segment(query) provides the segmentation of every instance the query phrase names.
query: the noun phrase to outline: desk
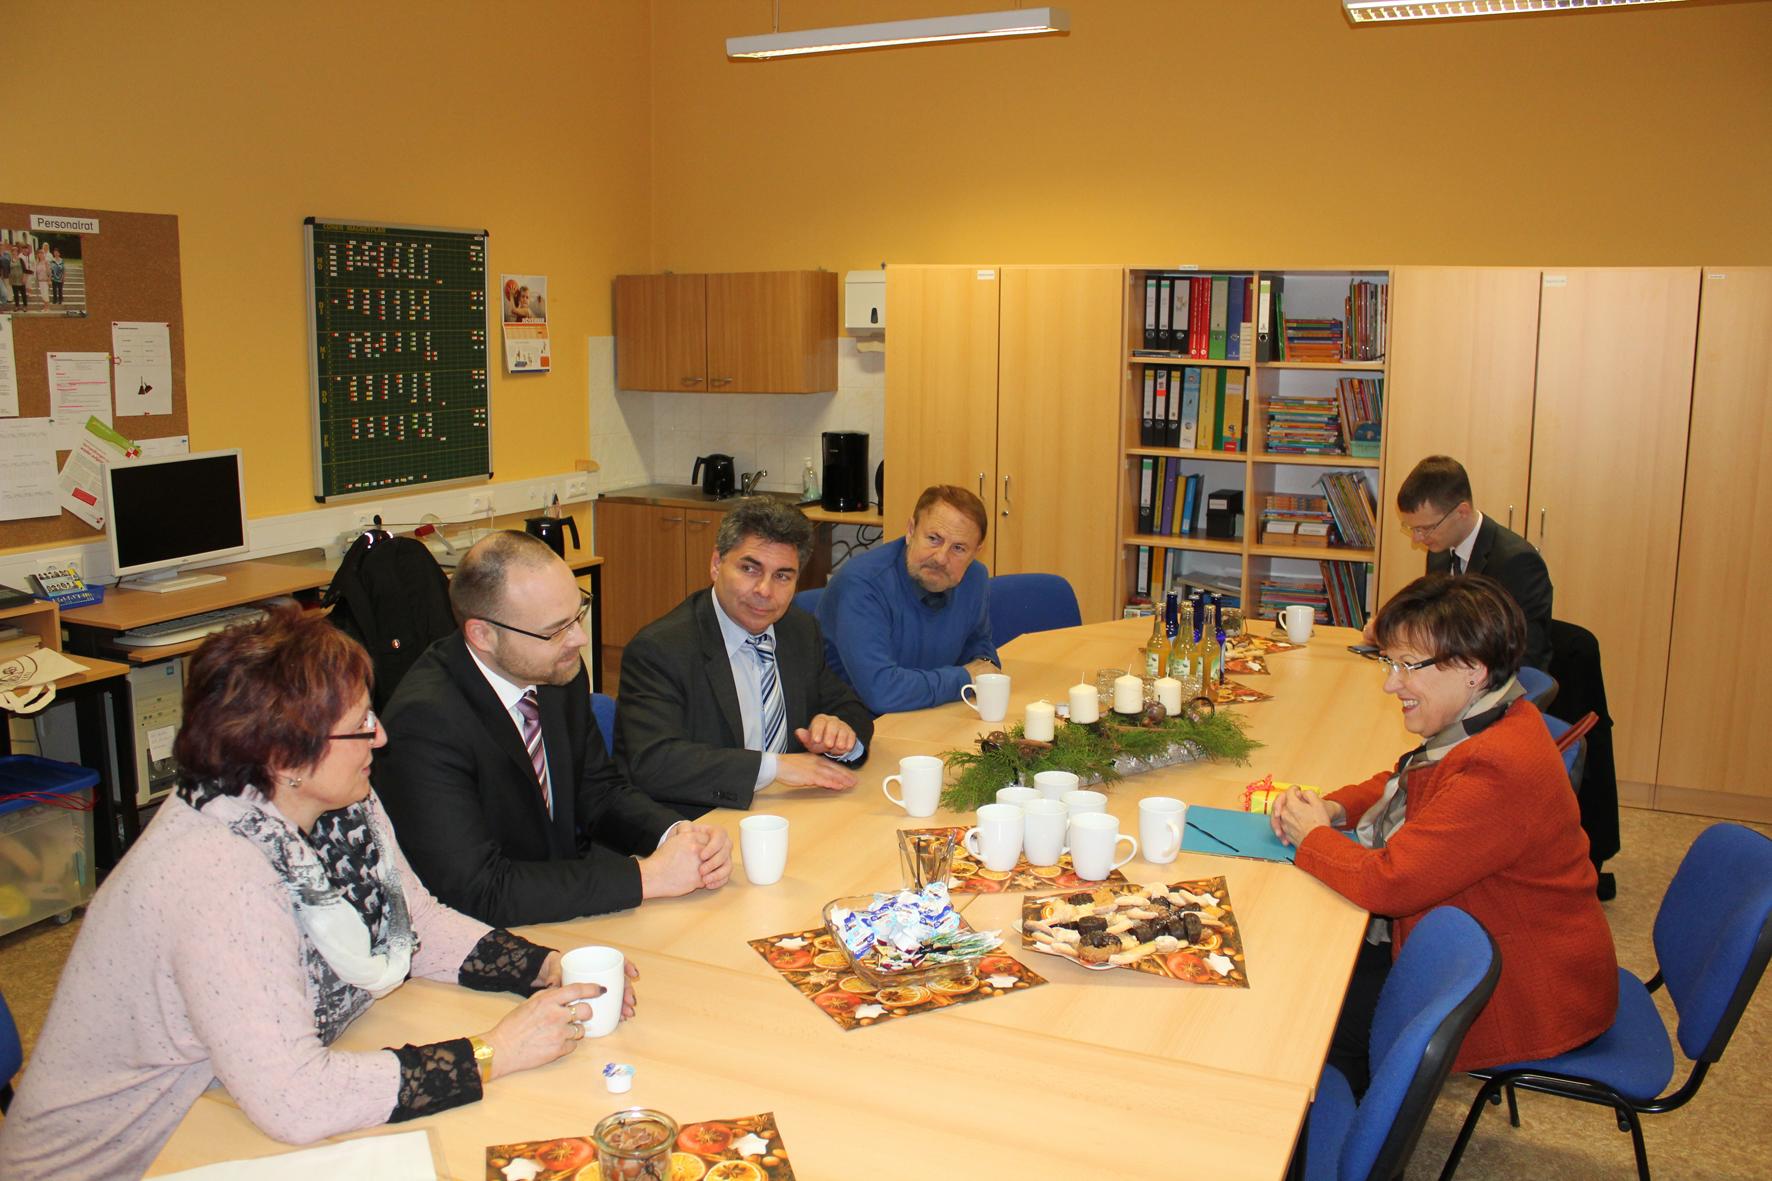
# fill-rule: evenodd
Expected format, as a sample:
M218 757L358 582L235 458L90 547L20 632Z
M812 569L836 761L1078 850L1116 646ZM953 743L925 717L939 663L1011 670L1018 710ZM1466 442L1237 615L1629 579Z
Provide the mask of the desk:
M69 652L86 663L116 667L120 679L131 669L194 652L201 640L146 649L117 649L111 641L116 633L156 622L318 590L330 583L332 572L328 567L248 561L210 568L205 572L223 575L224 581L164 594L111 587L101 603L63 611L60 622L67 628ZM101 782L114 796L115 813L106 818L96 849L99 870L108 870L141 832L133 707L123 692L128 682L118 679L106 693L111 705L111 727L116 770L113 784L104 739L106 728L96 702L87 707L77 706L83 762L101 772ZM121 665L99 659L100 653L122 655Z
M1292 866L1187 853L1167 867L1135 861L1124 870L1133 881L1223 875L1241 919L1250 989L1195 988L1136 973L1095 973L1009 944L1009 950L1052 982L1024 993L851 1033L839 1030L761 961L746 940L812 925L830 897L899 883L894 828L964 822L958 814L911 821L882 798L879 783L901 756L956 747L987 728L963 705L882 718L859 788L849 794L772 787L760 806L790 819L793 844L786 876L774 887L751 887L740 870L719 894L653 901L627 913L523 929L531 939L561 947L604 941L625 948L642 968L640 1018L551 1066L497 1080L485 1101L420 1122L437 1138L449 1177L481 1178L487 1143L587 1132L604 1112L635 1102L692 1119L774 1110L801 1176L812 1179L955 1175L1173 1177L1178 1163L1152 1147L1177 1138L1135 1135L1136 1152L1104 1156L1104 1130L1156 1128L1208 1145L1213 1176L1279 1178L1311 1097L1366 918L1362 911ZM1340 786L1413 744L1377 684L1373 666L1343 650L1353 636L1325 628L1306 650L1274 656L1262 685L1276 700L1240 708L1266 743L1252 767L1184 763L1123 781L1109 793L1110 809L1134 832L1138 798L1169 793L1197 803L1232 807L1241 785L1266 772ZM377 1003L342 1039L347 1049L424 1042L492 1026L512 1000L416 981ZM1125 663L1149 623L1132 619L1020 638L1001 653L1014 684L1012 716L1035 695L1059 697L1085 667ZM283 1150L252 1128L222 1091L207 1092L157 1159L154 1172ZM1018 911L1020 895L961 897L973 925L1004 928ZM598 1073L606 1061L631 1061L640 1069L632 1095L607 1096ZM705 819L735 834L743 813L718 811ZM856 1154L856 1143L891 1145L891 1153Z

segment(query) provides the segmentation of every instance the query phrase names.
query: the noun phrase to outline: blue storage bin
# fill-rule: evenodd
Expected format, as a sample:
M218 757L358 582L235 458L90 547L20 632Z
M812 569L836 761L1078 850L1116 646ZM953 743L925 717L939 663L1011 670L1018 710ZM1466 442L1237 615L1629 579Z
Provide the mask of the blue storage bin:
M0 756L0 935L45 919L66 914L89 901L95 889L93 812L69 809L31 799L10 798L27 792L53 796L78 795L89 805L99 776L91 769L30 755Z

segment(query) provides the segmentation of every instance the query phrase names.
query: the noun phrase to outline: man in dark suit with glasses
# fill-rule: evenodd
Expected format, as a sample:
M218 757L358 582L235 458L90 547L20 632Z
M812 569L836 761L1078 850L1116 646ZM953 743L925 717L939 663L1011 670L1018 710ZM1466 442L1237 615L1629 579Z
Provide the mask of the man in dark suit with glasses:
M589 641L583 623L589 604L565 563L543 542L520 532L497 532L465 554L450 584L450 600L460 630L434 643L403 679L382 718L390 742L374 764L373 781L407 857L425 884L446 904L499 926L556 921L630 908L649 898L722 887L731 872L730 838L718 828L690 823L629 785L609 756L592 714L588 673L580 656Z

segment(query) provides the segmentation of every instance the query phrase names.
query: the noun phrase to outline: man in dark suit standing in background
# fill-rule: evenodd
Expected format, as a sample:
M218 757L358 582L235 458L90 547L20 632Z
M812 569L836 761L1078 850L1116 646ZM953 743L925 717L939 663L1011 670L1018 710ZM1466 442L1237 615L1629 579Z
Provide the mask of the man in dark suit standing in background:
M588 674L580 656L588 641L583 622L589 603L566 566L546 544L526 534L500 531L476 544L462 560L450 585L451 605L461 630L434 643L403 678L382 720L390 742L374 761L373 783L394 824L400 845L421 879L442 902L499 927L555 921L631 908L645 899L721 887L731 874L730 838L722 829L690 824L623 780L592 717Z
M812 525L797 509L765 498L741 500L722 520L710 558L711 587L694 592L680 605L639 632L625 649L622 660L617 755L630 779L657 799L695 817L714 807L749 808L756 793L772 783L837 790L852 788L873 729L872 717L850 688L826 664L822 634L814 617L791 606L801 569L812 548Z
M1428 574L1485 574L1501 583L1522 609L1527 623L1526 664L1546 673L1550 669L1553 586L1542 556L1522 537L1475 509L1469 476L1460 462L1447 456L1430 456L1420 461L1400 486L1396 499L1400 520L1415 542L1429 550L1426 566Z

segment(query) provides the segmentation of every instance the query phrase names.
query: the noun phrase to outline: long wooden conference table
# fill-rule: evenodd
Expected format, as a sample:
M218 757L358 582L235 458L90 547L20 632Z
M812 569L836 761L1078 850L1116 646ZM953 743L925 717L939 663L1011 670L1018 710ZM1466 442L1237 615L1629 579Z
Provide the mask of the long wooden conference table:
M638 1017L548 1066L497 1079L483 1101L388 1130L426 1129L445 1178L481 1179L488 1144L587 1134L604 1114L632 1104L659 1108L683 1123L772 1111L801 1181L919 1176L1170 1177L1185 1168L1225 1181L1281 1177L1311 1098L1365 922L1365 913L1290 865L1185 852L1168 866L1136 860L1123 869L1133 882L1223 876L1241 924L1250 988L1201 988L1135 972L1096 972L1021 948L1013 929L1022 895L963 896L957 899L973 927L1005 929L1007 950L1050 981L1047 986L845 1032L772 970L746 941L815 926L827 900L901 885L894 829L971 822L967 813L912 820L883 797L879 784L904 755L961 748L1004 723L984 723L961 703L880 719L859 787L846 795L774 786L753 807L790 819L788 872L775 886L752 887L739 867L721 892L652 902L624 914L521 929L531 940L562 948L600 942L623 948L640 968ZM1270 675L1240 678L1273 699L1238 707L1263 745L1249 764L1185 763L1121 780L1107 794L1124 832L1137 833L1137 801L1159 793L1210 806L1236 807L1241 787L1264 774L1333 788L1368 776L1414 744L1375 664L1345 651L1356 632L1320 627L1306 648L1269 656ZM1002 652L1012 682L1010 723L1032 699L1065 702L1068 686L1104 667L1129 668L1149 621L1124 620L1020 637ZM361 1050L438 1040L491 1028L514 998L414 980L374 1005L341 1039L340 1048ZM257 1131L219 1086L203 1095L156 1161L152 1174L290 1150ZM638 1068L631 1094L608 1095L600 1071L610 1061ZM736 858L739 812L717 811L705 819L732 832Z

